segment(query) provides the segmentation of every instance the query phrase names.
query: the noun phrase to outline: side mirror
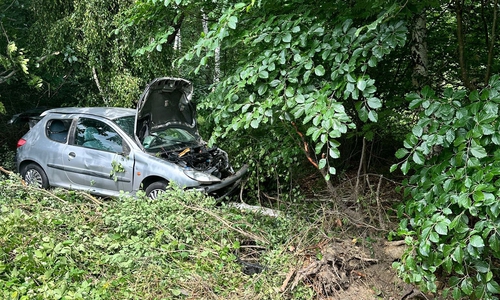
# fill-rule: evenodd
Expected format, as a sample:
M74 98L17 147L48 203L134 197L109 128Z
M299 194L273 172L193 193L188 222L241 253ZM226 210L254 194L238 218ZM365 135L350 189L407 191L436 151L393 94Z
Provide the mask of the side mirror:
M122 151L121 155L127 157L130 153L131 150L129 145L126 143L125 142L122 146L123 151Z

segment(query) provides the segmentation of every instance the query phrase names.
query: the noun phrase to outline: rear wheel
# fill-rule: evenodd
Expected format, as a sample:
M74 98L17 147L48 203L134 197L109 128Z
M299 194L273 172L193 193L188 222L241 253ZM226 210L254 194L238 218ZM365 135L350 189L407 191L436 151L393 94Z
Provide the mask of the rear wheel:
M31 185L39 188L43 188L45 189L49 187L49 182L46 174L42 168L38 165L33 163L30 163L23 168L21 174L23 178L28 185Z
M158 198L160 194L165 192L167 189L168 183L165 181L158 181L152 183L148 186L147 187L145 191L146 194L149 198L154 200Z

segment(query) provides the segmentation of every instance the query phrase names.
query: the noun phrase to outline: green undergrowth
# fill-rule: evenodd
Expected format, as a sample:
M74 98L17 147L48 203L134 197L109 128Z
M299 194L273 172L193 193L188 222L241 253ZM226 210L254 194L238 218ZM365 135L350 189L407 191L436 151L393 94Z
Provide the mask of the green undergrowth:
M18 176L0 177L0 299L242 299L310 298L313 292L304 286L284 293L279 291L288 271L295 263L293 254L288 250L294 239L314 239L319 235L306 226L302 218L289 216L269 217L216 204L212 198L193 192L184 192L174 187L158 201L151 201L141 195L135 198L124 195L115 199L102 200L84 193L62 190L41 190L24 186ZM245 259L265 267L264 272L248 275L243 272Z

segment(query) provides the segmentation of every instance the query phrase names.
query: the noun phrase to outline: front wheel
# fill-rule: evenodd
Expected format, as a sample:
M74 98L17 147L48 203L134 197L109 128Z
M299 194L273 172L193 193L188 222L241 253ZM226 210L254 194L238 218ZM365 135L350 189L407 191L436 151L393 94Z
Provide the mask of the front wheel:
M145 191L147 197L154 200L158 198L160 194L165 192L167 189L168 183L165 181L158 181L153 183L148 186L147 187Z
M47 189L49 186L49 182L46 174L42 168L38 165L33 163L30 163L23 168L21 173L22 177L28 185L31 185L36 187L41 188Z

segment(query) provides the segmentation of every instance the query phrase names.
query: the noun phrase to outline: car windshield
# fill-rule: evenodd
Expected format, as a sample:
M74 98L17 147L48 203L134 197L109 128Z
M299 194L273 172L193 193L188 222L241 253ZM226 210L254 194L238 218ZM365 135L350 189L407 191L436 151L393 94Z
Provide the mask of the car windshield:
M122 117L114 120L114 121L125 133L131 137L133 137L134 133L135 117L136 116L129 116L125 117Z
M148 136L146 136L143 142L144 149L153 150L165 148L173 148L177 146L186 146L195 143L197 143L197 139L191 134L187 131L183 129L179 128L168 128L158 131L153 132Z

